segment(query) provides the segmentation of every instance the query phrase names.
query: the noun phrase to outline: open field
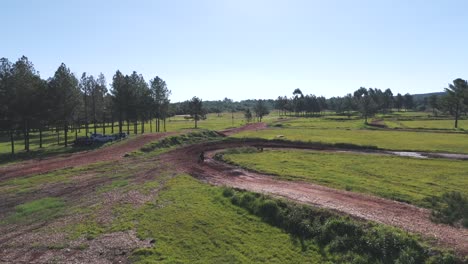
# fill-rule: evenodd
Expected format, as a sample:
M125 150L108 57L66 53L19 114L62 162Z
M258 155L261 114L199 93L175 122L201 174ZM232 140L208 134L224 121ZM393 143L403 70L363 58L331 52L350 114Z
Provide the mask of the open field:
M273 127L269 129L260 131L248 131L235 135L235 137L242 138L255 138L276 139L280 138L289 140L293 140L332 143L350 143L359 145L374 146L385 149L441 152L468 153L468 134L454 133L442 133L422 132L402 131L355 129L315 129L291 128L286 126L285 128Z
M43 262L62 262L73 261L94 263L107 261L114 262L130 260L137 263L171 262L190 262L197 261L214 263L225 262L251 263L256 262L286 263L297 262L342 263L353 261L375 262L378 254L360 250L333 247L335 239L344 239L348 234L330 233L331 237L323 240L313 236L305 238L272 224L265 218L242 204L238 205L225 195L225 189L208 185L189 176L176 172L177 166L149 153L120 160L98 163L2 181L0 185L1 210L0 219L0 253L2 261L15 260ZM427 247L420 239L397 230L377 226L368 236L356 239L373 239L373 246L380 247L379 242L383 237L395 235L395 239L402 239L398 247L417 251L418 258L429 260L422 247ZM319 211L323 223L316 226L325 232L337 224L360 229L369 227L330 213ZM405 252L389 245L392 249L390 259L405 258ZM430 260L452 258L448 255L437 253ZM175 155L178 159L183 156L167 152L166 156Z
M235 154L224 154L223 158L240 166L258 171L276 175L281 179L310 182L334 188L357 192L362 192L400 201L404 201L421 206L431 207L426 199L432 196L439 196L446 192L457 191L467 195L468 178L464 176L464 172L468 171L468 163L464 161L440 159L417 159L413 158L385 156L373 154L335 153L321 151L299 150L264 150L266 151Z
M438 159L423 160L370 154L336 153L311 150L293 150L288 148L259 152L224 155L225 159L262 172L278 174L274 178L237 169L208 158L205 164L196 163L200 152L251 144L246 141L223 137L210 131L199 134L148 134L85 153L76 153L68 157L52 157L42 161L29 161L3 166L2 170L13 169L0 178L0 261L18 260L28 262L126 262L149 263L197 262L340 263L393 263L408 258L417 258L419 263L454 263L452 254L440 253L438 247L455 250L459 256L465 256L465 229L431 222L429 210L393 201L398 200L424 207L431 207L428 197L439 196L448 191L457 191L465 195L468 183L459 173L468 170L465 161ZM387 146L392 143L402 148L410 139L399 143L398 138L413 135L425 138L404 149L434 150L441 147L447 151L466 153L462 142L453 142L468 136L462 133L442 133L395 131L368 129L360 119L331 116L319 118L280 118L272 114L266 121L271 125L267 129L264 124L248 126L245 131L231 130L235 139L247 135L273 139L282 134L286 139L309 140L307 136L322 137L322 142L340 142L366 145ZM330 209L352 216L354 220L324 209L311 209L277 200L278 196L298 202ZM205 126L222 129L233 127L225 116L207 120ZM224 185L275 195L263 198L259 195L230 190L212 185ZM173 131L191 132L183 128L187 121L180 119ZM274 220L268 210L274 210L290 220ZM448 138L450 143L433 140L438 135ZM302 237L291 226L304 228ZM396 244L382 245L389 236ZM373 247L380 248L391 248L391 255ZM344 233L336 232L337 226L343 226ZM282 209L270 209L274 203ZM168 137L160 142L159 135ZM124 158L123 153L135 153ZM284 224L295 220L294 225ZM34 167L44 168L34 172ZM252 140L252 147L259 143ZM381 224L399 227L390 228Z
M246 131L234 136L240 138L250 138L281 139L330 143L348 143L369 146L374 146L385 149L400 150L463 153L468 153L468 135L461 130L455 131L449 127L453 125L453 120L433 120L427 119L427 113L415 112L396 112L384 116L385 124L392 124L391 128L400 128L415 129L414 131L410 131L394 129L377 129L373 127L366 126L363 120L354 116L350 118L343 116L332 115L320 117L308 118L287 118L270 121L270 129L261 131ZM462 119L459 123L463 126L467 121ZM431 130L434 129L447 129L446 133L442 130Z
M386 125L391 128L399 128L422 129L428 129L449 130L454 130L454 120L419 120L403 121L405 120L399 121L385 120ZM459 120L458 126L460 130L468 130L468 120Z
M246 133L239 136L253 137L274 138L279 135L284 135L291 140L320 141L333 143L343 142L367 145L375 145L383 148L394 149L402 149L428 151L442 151L466 153L468 148L463 143L459 146L458 141L466 141L465 136L435 135L430 131L426 131L430 134L421 134L416 135L402 131L397 131L402 134L389 134L393 131L384 131L374 132L375 128L370 129L363 124L363 120L354 116L350 118L329 113L322 117L306 118L297 118L285 116L280 117L273 111L270 115L264 118L265 122L270 123L273 128L282 128L281 132L277 131L266 132L261 135L250 134ZM81 149L63 148L64 138L63 130L58 133L48 131L43 131L43 148L39 149L39 133L31 133L30 144L31 154L23 152L24 145L22 134L15 135L15 151L20 154L18 158L44 156L81 151ZM384 123L391 128L419 129L423 132L428 129L446 130L453 133L453 120L427 120L427 113L415 112L395 112L390 115L385 115ZM203 129L216 130L221 130L232 127L237 127L246 124L242 112L235 112L233 120L231 113L213 114L207 115L207 119L199 121L198 127ZM182 131L194 128L194 120L187 119L182 116L170 117L166 122L166 131ZM0 138L0 156L8 155L11 151L10 138L5 135ZM77 136L85 136L85 130L81 129L76 133L70 130L69 137L70 144ZM144 125L146 134L155 131L155 123L149 124L149 122ZM460 127L468 126L467 120L460 120ZM106 128L106 134L112 133L109 123ZM118 132L118 124L114 122L114 132ZM130 135L135 134L131 123L130 128ZM102 127L98 126L97 133L103 133ZM127 126L123 125L123 131L127 132ZM141 133L141 125L138 125L138 133ZM390 136L394 141L388 142ZM420 146L424 143L428 146ZM91 127L90 133L94 131Z
M349 119L343 116L325 116L327 117L307 118L297 118L285 119L285 121L279 120L275 120L271 123L274 128L275 124L278 127L289 128L312 129L353 129L366 128L362 120L358 118L354 117L350 118Z

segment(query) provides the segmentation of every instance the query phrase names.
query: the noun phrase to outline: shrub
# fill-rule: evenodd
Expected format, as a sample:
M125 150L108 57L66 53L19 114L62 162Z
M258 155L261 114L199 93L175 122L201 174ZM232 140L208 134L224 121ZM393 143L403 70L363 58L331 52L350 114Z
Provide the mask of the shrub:
M252 212L256 211L254 210L254 203L255 202L256 198L252 193L247 192L242 196L240 205L245 208Z
M339 262L346 263L419 263L453 263L458 260L451 254L444 253L424 247L413 237L397 229L369 223L364 223L341 216L326 210L296 204L282 200L273 199L263 195L226 188L223 192L224 197L231 197L232 204L239 206L260 217L265 221L284 230L304 242L305 240L316 241L321 248L330 252L340 252Z
M232 195L231 202L231 203L235 205L240 206L241 200L239 196L235 195L233 197Z
M434 209L432 212L432 217L433 221L438 222L449 224L454 224L458 223L468 229L468 197L467 197L459 192L448 192L450 193L445 193L440 197L432 197L425 200L430 203Z
M352 221L348 219L330 218L323 226L322 231L320 235L320 243L327 244L332 242L336 239L343 240L343 238L348 238L346 239L350 245L355 245L360 243L360 239L363 235L362 228Z
M260 203L258 211L259 215L263 217L265 219L270 221L275 222L276 219L279 212L279 208L276 202L272 200L264 200Z
M232 188L226 188L228 187L224 188L223 192L223 196L226 197L230 197L234 196L234 192Z

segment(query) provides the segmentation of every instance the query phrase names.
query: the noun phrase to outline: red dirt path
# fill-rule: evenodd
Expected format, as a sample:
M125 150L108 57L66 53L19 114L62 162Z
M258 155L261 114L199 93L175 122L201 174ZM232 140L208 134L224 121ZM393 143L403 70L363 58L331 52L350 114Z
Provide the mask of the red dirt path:
M210 158L202 165L197 163L197 158L201 151L209 152L227 148L247 146L294 148L309 148L306 144L300 145L286 142L282 143L274 142L270 143L263 141L247 140L234 142L217 142L193 145L177 149L162 155L158 158L167 164L171 164L180 172L188 173L198 178L215 185L225 185L257 192L267 193L304 203L335 210L360 218L394 226L435 239L440 245L456 250L459 254L468 255L468 230L431 222L429 217L431 211L406 204L362 194L333 189L308 183L276 180L274 176L251 172L218 162ZM160 134L145 134L121 143L97 150L77 153L66 156L53 157L42 160L32 160L0 168L0 181L5 179L33 174L44 173L52 170L89 164L102 161L120 160L124 154L138 149L150 142L175 133L162 133ZM226 136L246 130L263 129L267 126L263 123L255 123L243 127L230 129L220 132Z
M122 159L125 154L139 149L148 143L162 138L166 136L175 134L175 132L169 132L167 133L145 134L132 138L123 141L110 146L95 150L74 153L72 154L46 158L47 159L35 159L7 166L0 167L0 180L3 180L16 177L43 173L59 169L84 165L98 162Z
M430 239L434 239L438 245L456 250L459 254L468 255L468 229L458 228L443 224L436 224L430 220L430 211L407 204L368 195L333 189L309 183L277 180L275 176L262 174L249 171L219 162L209 157L215 152L227 148L251 146L255 147L296 148L298 143L270 143L263 141L248 140L246 141L209 143L194 145L178 149L161 156L162 161L173 164L179 172L184 172L214 185L229 186L283 197L303 203L334 210L356 217L381 223L401 228L410 232L416 233ZM204 164L197 164L197 157L201 151L206 151L209 156Z
M234 134L239 133L243 131L254 130L259 130L267 128L267 127L266 123L262 123L262 122L260 123L254 123L248 124L244 126L233 128L222 131L220 131L220 133L226 136L229 136Z

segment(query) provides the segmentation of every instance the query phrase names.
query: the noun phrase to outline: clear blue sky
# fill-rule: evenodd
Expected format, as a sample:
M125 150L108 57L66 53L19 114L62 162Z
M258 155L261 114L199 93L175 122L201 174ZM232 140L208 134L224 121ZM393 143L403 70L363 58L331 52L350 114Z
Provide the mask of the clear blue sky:
M72 0L14 1L0 0L1 33L0 56L14 61L23 55L28 56L44 79L50 77L62 61L79 77L83 71L96 75L103 71L109 83L117 68L128 75L134 70L143 74L146 80L158 75L166 81L173 94L172 101L182 101L196 95L205 100L229 98L237 100L251 98L275 98L279 95L291 95L294 88L300 88L305 93L327 96L344 95L361 87L391 88L394 93L422 93L440 91L455 78L468 78L468 1L378 0L359 1L315 0L294 1L254 0L206 0L190 1L174 0L160 1L154 0L108 1Z

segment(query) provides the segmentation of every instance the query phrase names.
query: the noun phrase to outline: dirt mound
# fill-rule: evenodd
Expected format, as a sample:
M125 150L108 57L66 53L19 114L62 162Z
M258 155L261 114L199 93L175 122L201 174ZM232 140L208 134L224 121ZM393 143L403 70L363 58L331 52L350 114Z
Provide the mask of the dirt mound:
M261 140L245 140L247 141L216 142L187 146L162 155L162 161L172 164L180 172L184 172L214 185L229 186L283 197L303 203L330 209L345 213L360 218L398 227L411 232L420 234L435 241L442 246L451 248L464 255L468 255L468 230L441 224L433 223L430 219L430 211L407 204L372 196L333 189L318 185L302 182L284 181L276 180L274 176L251 172L212 159L211 156L218 150L229 148L250 146L254 147L287 148L311 148L308 144L284 142L268 142ZM205 151L209 156L204 164L197 164L197 157L201 151Z

